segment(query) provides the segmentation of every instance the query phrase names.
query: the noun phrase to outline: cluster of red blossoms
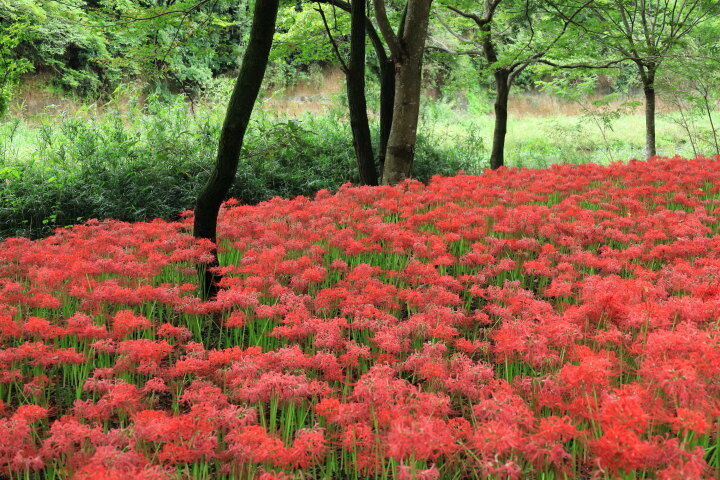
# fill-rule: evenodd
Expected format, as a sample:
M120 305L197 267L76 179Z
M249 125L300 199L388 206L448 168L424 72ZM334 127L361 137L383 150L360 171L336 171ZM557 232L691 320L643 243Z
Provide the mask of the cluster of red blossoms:
M427 186L410 180L393 187L343 187L336 195L322 190L314 198L276 199L253 206L224 205L220 228L220 293L208 302L199 298L195 265L210 260L211 245L192 240L189 221L144 223L88 222L37 241L11 237L0 244L0 477L98 479L452 479L627 479L694 480L719 478L720 466L720 157L686 160L677 158L613 165L558 166L544 170L503 169L478 176L435 177Z

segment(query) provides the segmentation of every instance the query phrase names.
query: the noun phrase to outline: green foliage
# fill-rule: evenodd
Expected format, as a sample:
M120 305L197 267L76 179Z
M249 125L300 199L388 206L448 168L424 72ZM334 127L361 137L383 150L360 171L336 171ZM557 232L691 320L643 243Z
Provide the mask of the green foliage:
M26 33L12 49L12 54L31 63L36 71L46 71L53 72L56 83L66 89L82 94L98 94L104 85L115 84L120 78L120 71L109 63L114 50L107 48L112 42L106 34L88 23L88 17L83 8L86 4L79 0L70 0L66 2L55 2L47 0L22 0L14 1L2 0L0 4L0 28L7 29L19 22L25 22L27 26Z
M36 235L46 233L53 227L74 223L91 218L106 218L138 219L176 215L179 209L189 207L194 199L194 191L201 182L195 178L205 174L207 159L212 158L218 129L209 120L190 122L180 105L170 107L150 107L145 115L139 116L128 127L118 116L111 113L98 122L78 117L65 118L58 123L47 121L29 133L29 149L13 149L8 141L0 152L0 223L4 235L23 234Z
M349 15L345 12L331 6L306 4L299 11L294 7L286 7L279 10L278 32L274 40L274 46L271 56L271 61L289 63L301 68L314 62L334 63L336 59L332 45L328 40L327 34L321 18L315 8L320 8L324 10L334 37L345 35L349 32ZM346 48L345 42L338 42L342 49Z
M437 13L439 26L435 26L436 35L430 37L439 48L472 57L475 70L480 73L480 84L490 87L493 71L505 69L513 72L513 84L526 89L532 88L539 77L533 71L543 71L540 61L546 58L552 58L560 51L572 45L574 40L568 36L563 15L573 19L582 8L572 0L561 0L555 3L562 16L550 9L547 2L542 0L502 0L494 3L495 7L491 7L491 2L479 2L472 0L456 0L447 3L455 10L443 9ZM484 18L489 19L481 26L477 23ZM497 57L495 61L490 61L488 56Z
M198 104L193 115L184 99L176 96L170 104L151 97L147 102L112 103L100 113L89 107L74 115L57 118L42 116L25 120L10 118L0 125L0 236L18 235L41 236L55 228L94 218L118 218L128 220L176 217L181 210L192 208L199 188L205 183L214 159L227 91L218 90L211 99ZM330 114L309 114L293 119L283 118L259 108L252 119L235 183L229 195L249 204L277 196L313 195L320 188L335 189L344 183L358 181L349 127L342 108ZM643 132L636 126L643 118L635 114L601 116L609 104L589 105L603 127L602 131L591 115L515 118L509 125L506 165L533 168L559 163L607 162L642 156ZM476 174L487 167L485 149L492 135L492 117L479 110L463 114L455 103L426 101L421 116L413 176L423 181L435 174L452 175L461 170ZM670 154L693 155L686 132L672 121L672 116L659 116L659 146ZM710 123L705 117L697 118L698 131L709 131ZM713 111L714 125L720 125L720 115Z
M188 0L169 2L158 0L100 0L89 2L82 0L68 0L61 2L49 0L0 0L0 32L12 31L19 24L27 25L26 32L14 42L1 41L3 58L22 58L38 71L52 72L54 83L66 91L94 98L108 94L125 78L140 76L157 87L179 90L192 95L209 85L213 78L236 68L249 26L247 11L250 0L218 0L211 2Z
M30 61L15 54L15 50L20 43L29 37L28 31L30 27L30 23L25 19L18 17L12 24L0 24L0 118L4 115L7 110L8 104L11 97L13 88L18 81L21 75L32 70L32 65Z
M31 65L38 72L52 73L54 85L93 100L108 95L122 82L131 78L147 82L155 91L180 92L192 97L213 86L219 76L233 75L244 48L253 0L0 0L0 46L2 57L0 71L9 72L8 62L16 62L13 76L17 77ZM482 3L474 0L453 0L435 3L424 70L425 85L441 97L476 95L493 85L489 70L527 59L551 46L544 56L559 63L592 62L622 56L617 50L626 39L611 27L618 19L611 5L629 5L637 0L593 0L590 8L579 14L564 36L558 36L565 16L570 15L587 2L583 0L503 0L493 21L492 36L498 47L499 58L495 65L488 65L481 53L483 34L472 21L452 13L445 6L450 5L475 13L482 12ZM305 0L284 0L281 7L268 77L269 83L282 88L315 73L319 68L338 63L317 10L318 3ZM348 14L338 8L322 3L333 36L342 54L347 54ZM514 80L514 85L525 90L534 88L559 72L533 60ZM620 65L612 87L614 92L638 85L637 71L633 65ZM663 54L665 43L659 36L654 48L643 46L640 37L633 39L644 59ZM706 28L706 44L720 44L717 29L704 27L717 21L717 16L705 16L695 29ZM398 27L403 1L388 0L388 11L392 25ZM667 0L641 2L654 10L675 3ZM699 13L720 5L713 0L692 0L700 3ZM688 36L683 36L680 40L671 42L673 53L688 46ZM376 71L374 48L368 48L368 67ZM443 49L453 51L475 50L477 55L467 56L446 53ZM2 98L6 101L14 81L4 82ZM701 14L693 11L687 23ZM22 35L11 30L23 27ZM632 35L643 35L638 28Z
M164 88L180 90L187 94L195 95L210 85L216 76L232 71L237 67L249 31L251 17L248 13L251 6L251 0L218 0L210 2L195 0L180 0L170 3L161 0L116 2L104 0L102 10L93 14L93 19L102 25L102 29L127 43L120 54L113 57L113 63L129 71L136 69L141 77L149 80Z
M174 218L183 210L192 208L199 190L207 180L215 155L223 111L222 105L200 106L193 115L182 97L167 105L151 98L144 106L122 105L126 112L110 109L100 116L96 112L59 119L41 118L38 128L18 120L0 124L0 236L19 235L37 236L46 234L56 227L73 224L92 218L115 218L134 221L156 218ZM344 183L358 181L350 132L346 120L335 114L306 116L296 120L282 119L259 109L251 122L237 176L229 195L244 203L255 203L275 196L290 197L300 195L312 196L319 188L334 190ZM459 138L440 145L436 138L444 133L428 119L428 129L419 137L416 165L416 177L424 181L434 174L453 174L460 170L478 171L468 162L477 143L462 145Z
M568 51L583 52L592 59L590 63L601 64L611 59L634 64L637 82L651 91L667 62L692 63L693 55L686 50L691 43L691 36L696 29L710 27L710 35L704 42L717 45L720 38L719 31L711 26L720 14L720 3L715 0L689 0L681 2L674 0L593 0L572 24L573 45L564 51L566 56Z

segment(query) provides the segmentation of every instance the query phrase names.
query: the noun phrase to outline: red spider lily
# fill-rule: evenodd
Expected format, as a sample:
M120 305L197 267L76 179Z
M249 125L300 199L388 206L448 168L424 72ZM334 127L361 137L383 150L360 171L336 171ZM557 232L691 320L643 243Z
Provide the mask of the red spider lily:
M212 243L192 239L189 214L177 222L90 221L41 240L8 239L0 243L0 476L13 478L142 479L187 478L386 478L409 479L480 478L606 478L710 479L720 473L720 324L720 157L690 160L664 159L610 165L555 166L545 170L503 169L476 176L435 177L427 186L411 180L394 187L342 187L337 193L319 192L315 198L275 199L248 207L229 201L222 210L219 227L220 293L208 302L198 296L195 265L211 261Z

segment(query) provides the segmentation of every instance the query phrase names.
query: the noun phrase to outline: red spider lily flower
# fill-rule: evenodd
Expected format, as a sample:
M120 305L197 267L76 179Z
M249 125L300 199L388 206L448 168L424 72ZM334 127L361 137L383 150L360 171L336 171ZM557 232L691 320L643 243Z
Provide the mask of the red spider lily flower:
M452 431L446 422L438 418L426 417L414 418L403 417L392 420L385 440L387 445L387 455L398 460L402 460L411 458L421 460L434 460L443 455L451 455L459 449ZM427 438L432 438L433 442L428 442Z
M119 340L124 338L130 334L136 331L150 328L151 324L150 320L140 315L135 315L131 310L122 310L113 315L112 332L113 339Z
M433 466L427 469L414 469L407 465L401 465L398 466L398 471L397 476L398 480L436 480L440 477L440 473L437 467Z
M221 280L217 297L207 302L197 296L195 264L211 261L214 244L191 237L191 213L176 222L90 221L39 240L7 239L0 243L0 477L173 478L202 470L230 477L297 478L345 475L435 479L472 476L514 479L552 475L571 478L629 476L664 479L712 479L719 465L714 450L720 406L720 285L717 280L720 270L720 157L691 159L657 159L609 165L559 165L544 170L502 169L475 176L435 177L426 185L411 180L396 186L340 188L336 193L320 192L313 198L275 199L255 205L224 204L218 225Z

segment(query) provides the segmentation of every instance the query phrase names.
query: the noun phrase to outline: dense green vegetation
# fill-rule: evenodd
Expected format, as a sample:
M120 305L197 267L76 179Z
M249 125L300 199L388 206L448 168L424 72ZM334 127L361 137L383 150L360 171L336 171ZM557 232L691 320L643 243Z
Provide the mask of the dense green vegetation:
M171 104L151 99L143 107L136 103L109 104L99 113L94 110L63 115L47 113L5 121L0 127L0 177L6 180L1 183L0 235L45 235L54 228L94 218L144 219L151 218L175 218L180 211L192 208L197 193L207 176L216 145L223 107L216 102L200 103L192 113L181 97ZM352 145L347 139L350 131L340 108L322 115L303 114L291 119L268 111L269 104L255 115L231 196L244 203L254 203L276 196L312 195L320 188L334 189L346 182L357 182ZM508 138L508 166L540 168L559 163L608 163L642 156L644 141L642 130L633 127L643 120L640 114L617 116L607 120L597 114L577 112L564 105L573 115L522 116L511 123ZM434 174L450 175L460 170L478 174L484 167L492 130L492 116L475 112L458 111L456 104L429 102L422 113L415 176L423 182ZM677 113L659 116L659 147L669 155L693 156L694 151ZM701 150L711 151L710 124L698 116L695 123ZM528 97L529 108L543 98ZM610 122L602 131L596 122Z
M123 110L112 108L97 116L90 113L57 117L42 115L30 119L9 121L0 126L0 134L4 140L0 149L0 176L7 181L0 182L0 235L45 235L58 226L69 225L92 218L116 218L128 220L155 218L175 218L181 210L191 209L199 189L207 178L221 123L222 107L216 104L198 105L193 114L179 97L173 104L150 100L144 107L124 105ZM276 196L314 195L315 191L325 188L334 190L346 182L357 183L352 144L347 141L349 130L339 111L321 116L304 115L293 119L283 118L261 110L253 119L237 178L229 195L245 203L255 203ZM483 146L482 139L462 136L465 132L459 131L444 139L448 119L436 118L430 111L425 118L427 129L420 137L415 175L424 181L434 174L452 175L459 170L479 171L476 154Z

